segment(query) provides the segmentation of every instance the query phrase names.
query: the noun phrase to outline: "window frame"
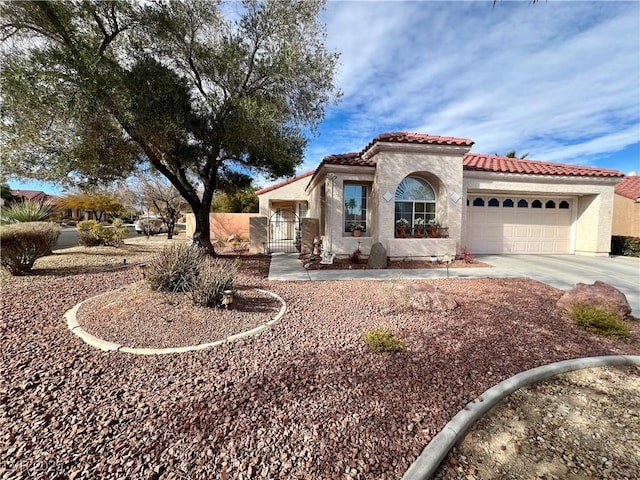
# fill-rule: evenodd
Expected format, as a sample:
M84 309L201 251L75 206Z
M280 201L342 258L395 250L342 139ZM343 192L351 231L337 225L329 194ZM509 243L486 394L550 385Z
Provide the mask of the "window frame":
M353 226L358 225L363 225L362 233L367 232L369 225L368 219L369 215L369 208L371 189L371 183L359 181L345 181L343 183L343 200L342 204L343 208L343 234L351 234L354 230ZM364 188L364 196L360 196L361 204L365 205L360 207L360 212L357 216L360 218L348 219L347 196L347 187L360 187Z
M394 227L396 227L398 221L402 218L406 219L409 223L406 228L412 229L418 227L422 227L427 225L429 221L437 219L437 198L436 191L431 184L426 179L417 176L409 175L402 180L398 185L394 196L395 200L394 207ZM430 191L429 194L433 196L433 200L427 199L412 199L398 198L400 192L404 183L407 179L412 179L422 184L423 187L427 187ZM416 221L420 217L424 223L423 225L416 225ZM410 206L410 213L408 208L399 209L399 204L405 207ZM420 209L415 208L418 205Z

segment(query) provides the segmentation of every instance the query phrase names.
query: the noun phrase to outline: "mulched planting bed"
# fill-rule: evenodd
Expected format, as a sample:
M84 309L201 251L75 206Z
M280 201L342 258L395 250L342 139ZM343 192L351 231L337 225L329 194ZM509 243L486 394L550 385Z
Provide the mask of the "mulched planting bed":
M0 476L11 478L218 478L399 479L425 446L457 411L484 390L520 371L555 361L584 356L640 353L640 325L633 323L631 337L621 340L599 337L577 328L557 314L554 306L562 291L527 279L463 279L420 281L403 284L400 291L437 292L455 299L459 306L451 310L429 309L429 301L416 308L405 302L392 282L361 281L301 282L266 282L259 273L260 268L249 259L236 285L240 288L263 288L278 293L287 302L288 312L274 327L258 336L199 352L147 357L95 350L69 332L62 317L65 311L88 297L142 280L136 268L73 275L65 278L38 276L27 282L3 282L0 299L0 339L2 343L0 373ZM387 325L404 340L406 351L383 356L369 351L362 341L362 333L380 325Z
M441 261L434 263L429 260L419 259L408 259L404 260L393 260L388 262L388 268L402 270L425 269L441 269L445 270L447 267L452 268L486 268L491 266L479 261L468 262L458 259L450 261L448 265ZM314 261L310 261L310 255L304 254L299 257L302 266L310 270L333 270L356 269L368 269L367 260L361 258L356 261L354 261L349 258L334 258L333 264L321 264L319 257Z

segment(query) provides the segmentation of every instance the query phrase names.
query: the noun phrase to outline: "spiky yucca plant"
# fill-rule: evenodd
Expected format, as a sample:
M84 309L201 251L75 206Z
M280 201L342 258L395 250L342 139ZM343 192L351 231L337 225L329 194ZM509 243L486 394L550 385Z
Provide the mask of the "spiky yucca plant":
M0 220L1 223L6 224L49 221L53 215L55 207L49 200L42 203L35 202L27 199L12 204L8 207L2 209Z

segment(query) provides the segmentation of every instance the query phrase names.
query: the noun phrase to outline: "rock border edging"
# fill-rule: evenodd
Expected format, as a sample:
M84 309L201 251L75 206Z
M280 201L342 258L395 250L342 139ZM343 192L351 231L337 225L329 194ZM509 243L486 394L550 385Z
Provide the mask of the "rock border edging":
M470 402L447 423L439 433L430 441L416 460L403 475L402 480L428 480L435 472L452 447L463 439L476 422L504 398L519 389L540 381L546 380L561 374L577 370L608 366L621 366L640 365L640 356L632 355L612 355L610 356L586 357L562 361L530 369L515 375L495 385Z
M269 321L250 330L229 336L224 339L204 344L186 346L182 347L158 348L139 348L127 347L116 343L101 339L85 331L80 325L77 320L77 313L80 307L85 303L95 298L115 292L126 287L124 287L92 297L84 300L73 307L64 314L68 329L81 338L84 342L93 347L105 351L114 351L138 355L159 355L177 353L183 353L202 350L258 334L266 330L283 317L286 312L287 308L286 304L280 296L273 292L261 289L254 289L260 292L271 296L280 302L281 306L277 314Z

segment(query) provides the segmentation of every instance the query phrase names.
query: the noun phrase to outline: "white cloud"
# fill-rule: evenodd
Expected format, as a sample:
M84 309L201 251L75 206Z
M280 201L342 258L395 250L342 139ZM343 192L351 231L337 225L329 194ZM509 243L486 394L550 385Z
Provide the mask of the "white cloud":
M633 2L541 2L531 6L528 2L501 2L492 9L491 2L330 2L327 10L328 46L341 53L341 66L337 80L344 94L342 103L329 111L319 137L310 144L304 169L312 168L327 154L361 150L375 135L386 131L407 130L472 138L476 143L473 150L490 153L514 150L531 152L532 157L546 160L585 163L640 142L640 4Z

